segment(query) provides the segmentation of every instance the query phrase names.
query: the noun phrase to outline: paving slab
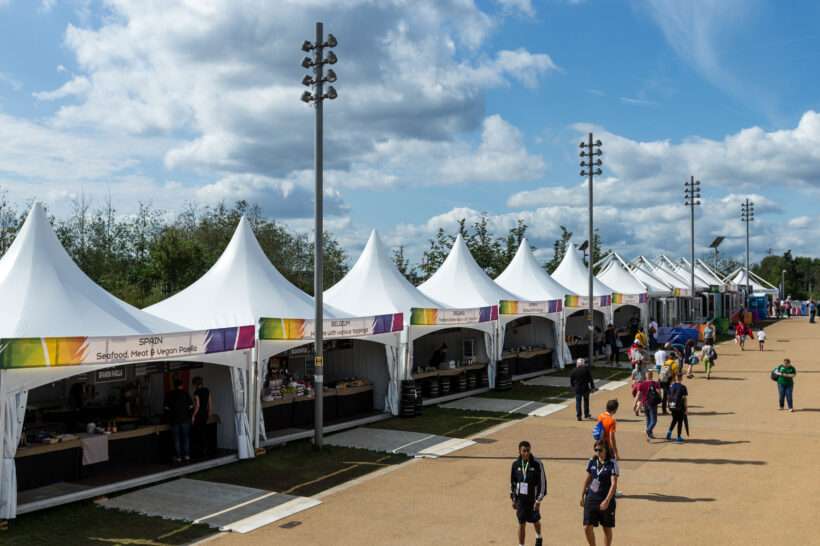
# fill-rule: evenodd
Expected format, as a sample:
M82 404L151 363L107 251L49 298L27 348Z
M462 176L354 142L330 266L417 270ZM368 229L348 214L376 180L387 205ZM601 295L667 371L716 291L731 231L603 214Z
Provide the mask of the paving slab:
M511 413L527 415L545 416L565 408L566 404L545 404L541 402L521 400L490 398L484 398L471 397L447 403L440 406L449 409L456 409L464 411L478 411L502 413Z
M437 435L414 432L372 428L358 428L329 436L325 439L325 443L336 446L357 448L390 453L399 453L414 457L424 457L433 458L445 455L474 444L471 440L460 439Z

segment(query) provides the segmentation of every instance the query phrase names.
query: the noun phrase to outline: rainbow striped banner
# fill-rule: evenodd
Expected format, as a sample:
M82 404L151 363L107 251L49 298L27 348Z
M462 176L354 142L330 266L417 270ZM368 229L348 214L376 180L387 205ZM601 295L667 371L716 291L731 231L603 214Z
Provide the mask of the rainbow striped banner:
M498 305L489 306L476 308L456 309L418 308L411 308L411 316L410 325L417 326L455 325L487 322L498 319Z
M531 301L509 300L501 300L499 306L499 315L539 315L559 312L563 310L563 300L557 300Z
M189 332L135 336L101 337L55 337L0 339L0 369L7 369L112 364L174 359L180 357L249 349L255 346L255 326L242 326Z
M338 319L324 319L322 327L323 337L327 339L336 338L365 337L379 334L400 332L403 328L403 313ZM297 340L314 339L315 333L315 321L308 319L262 318L259 325L259 340L293 341Z
M612 298L612 304L617 305L637 305L649 302L648 301L648 293L638 294L631 294L613 293Z
M673 296L676 297L688 297L689 295L689 290L684 288L674 288L673 291Z
M565 296L565 308L589 308L589 297L572 295ZM612 301L612 296L608 295L596 297L593 300L594 309L598 309L611 306Z

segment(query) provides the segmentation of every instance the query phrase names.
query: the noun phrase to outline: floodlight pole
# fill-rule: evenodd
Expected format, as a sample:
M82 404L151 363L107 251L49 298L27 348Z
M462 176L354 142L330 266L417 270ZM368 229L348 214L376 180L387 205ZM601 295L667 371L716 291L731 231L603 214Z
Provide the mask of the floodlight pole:
M323 308L323 103L325 99L336 99L336 91L333 86L329 86L328 93L324 93L324 83L336 81L336 74L331 70L325 75L323 65L336 63L335 53L330 52L327 59L323 58L324 48L335 48L336 40L331 33L325 42L322 21L315 24L315 42L305 41L301 49L306 52L313 52L313 58L307 57L302 62L303 68L313 68L313 75L305 77L302 82L305 86L312 87L313 93L305 91L301 99L308 104L312 103L315 109L314 162L315 185L314 300L314 394L315 399L314 422L314 447L321 448L323 444L323 372L324 368L323 353L323 323L324 319Z
M600 168L602 161L599 157L596 161L595 157L602 155L601 140L594 141L592 132L589 132L587 143L581 142L579 146L582 150L580 154L581 160L580 164L582 168L580 176L588 176L588 294L588 319L589 341L589 356L588 365L592 366L594 358L594 296L593 265L594 259L593 252L594 246L593 197L594 176L603 174Z
M750 266L750 224L754 219L754 203L747 198L746 198L744 203L741 204L741 220L746 224L746 257L745 261L746 279L746 290L747 306L751 293Z
M690 285L692 306L691 313L691 319L695 321L695 306L694 304L696 296L695 285L695 227L695 206L700 205L700 181L696 181L693 175L689 181L685 181L684 186L685 205L690 208L690 255L691 259L690 268Z

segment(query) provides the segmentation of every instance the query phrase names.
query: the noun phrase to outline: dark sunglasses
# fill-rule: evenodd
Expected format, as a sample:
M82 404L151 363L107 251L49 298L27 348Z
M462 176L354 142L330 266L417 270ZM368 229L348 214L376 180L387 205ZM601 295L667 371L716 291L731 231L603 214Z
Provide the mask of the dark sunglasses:
M596 448L595 447L594 452L599 453L604 451L604 450L600 448Z

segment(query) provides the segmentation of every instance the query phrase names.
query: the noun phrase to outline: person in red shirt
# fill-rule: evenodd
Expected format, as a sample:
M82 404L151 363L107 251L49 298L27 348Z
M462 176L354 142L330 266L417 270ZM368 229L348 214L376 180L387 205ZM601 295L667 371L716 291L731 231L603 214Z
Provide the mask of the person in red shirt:
M642 381L638 384L638 395L643 406L646 419L646 430L647 442L654 438L653 432L657 422L657 408L662 399L662 388L659 381L654 380L654 373L651 369L646 372L646 379Z
M738 322L736 326L736 341L740 346L742 350L745 350L746 327L741 318Z

